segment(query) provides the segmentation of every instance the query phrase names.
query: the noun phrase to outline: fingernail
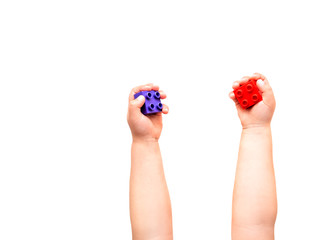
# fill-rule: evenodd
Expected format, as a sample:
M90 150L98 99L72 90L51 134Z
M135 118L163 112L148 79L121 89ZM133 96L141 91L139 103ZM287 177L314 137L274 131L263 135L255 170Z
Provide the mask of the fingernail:
M264 85L264 81L260 79L258 80L257 81L257 85L263 86Z
M140 101L142 101L144 98L143 94L142 96L141 94L137 99Z

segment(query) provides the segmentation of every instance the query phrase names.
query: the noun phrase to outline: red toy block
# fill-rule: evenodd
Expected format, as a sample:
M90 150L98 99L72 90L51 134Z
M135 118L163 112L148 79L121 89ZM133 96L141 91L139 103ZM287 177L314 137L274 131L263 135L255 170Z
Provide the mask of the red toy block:
M249 80L249 81L243 84L239 84L241 85L236 89L233 91L235 95L236 98L240 104L243 109L249 108L262 100L262 97L258 88L256 84L256 81L252 80Z

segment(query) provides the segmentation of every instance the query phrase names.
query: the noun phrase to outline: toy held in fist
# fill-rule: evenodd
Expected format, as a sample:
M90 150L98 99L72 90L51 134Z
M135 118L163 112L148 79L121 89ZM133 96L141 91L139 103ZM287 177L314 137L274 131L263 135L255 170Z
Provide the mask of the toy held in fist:
M141 108L141 112L145 115L153 114L155 113L162 112L163 105L162 104L160 98L160 93L157 91L151 90L153 91L142 91L138 93L137 92L134 96L135 99L141 95L143 95L145 98L145 102L143 106Z
M249 81L243 84L239 84L241 85L233 91L235 95L236 98L243 109L246 109L256 104L262 100L262 97L258 88L255 80L249 80Z

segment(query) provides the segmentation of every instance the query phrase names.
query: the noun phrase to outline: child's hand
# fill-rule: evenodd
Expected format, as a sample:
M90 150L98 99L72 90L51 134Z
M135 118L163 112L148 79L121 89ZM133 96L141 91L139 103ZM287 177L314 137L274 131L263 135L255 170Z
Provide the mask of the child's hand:
M128 123L130 127L132 133L133 141L156 141L159 139L162 129L162 114L167 114L169 110L168 106L164 104L163 105L162 113L160 112L158 113L146 116L141 113L141 108L145 102L145 98L142 95L135 99L134 100L134 95L139 92L144 91L149 91L154 90L160 92L160 99L165 99L166 95L163 91L159 91L159 90L159 86L151 84L147 84L145 85L139 86L132 89L129 96L129 102L127 118Z
M251 107L247 109L243 109L236 98L233 92L229 93L230 98L235 102L239 117L243 128L257 127L264 126L269 126L274 112L276 103L272 89L266 77L259 73L255 73L250 77L248 76L244 77L239 81L235 81L233 84L233 89L238 88L241 83L244 83L251 79L252 80L257 80L257 85L262 95L263 100Z

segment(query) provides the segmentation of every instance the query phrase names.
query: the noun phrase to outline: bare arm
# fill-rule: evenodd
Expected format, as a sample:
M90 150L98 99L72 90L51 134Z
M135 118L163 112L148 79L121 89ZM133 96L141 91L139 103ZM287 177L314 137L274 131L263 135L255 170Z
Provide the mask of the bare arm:
M172 240L172 220L171 207L168 189L166 183L158 140L160 136L162 128L162 113L149 116L145 116L141 114L140 109L144 102L144 98L133 100L132 95L137 92L144 90L158 90L159 87L151 85L145 85L134 89L130 95L129 101L128 122L132 132L133 139L131 151L131 165L130 188L130 213L132 229L132 235L134 240ZM163 113L168 113L168 107L164 104ZM161 92L161 98L165 98L165 94Z
M158 142L133 142L132 147L131 175L130 182L130 207L132 228L134 239L172 239L172 229L171 208L169 196L163 169L161 156Z
M277 210L276 190L272 156L272 149L271 130L269 126L245 129L242 133L237 166L233 197L232 235L234 239L257 239L264 240L273 239L274 233L274 226L276 218Z
M264 84L260 81L258 85L262 93L263 101L254 106L250 109L243 110L232 96L236 103L238 112L243 128L240 144L233 196L232 227L232 240L251 240L249 239L269 240L274 239L274 225L276 220L277 210L276 188L272 152L272 140L270 124L275 106L275 102L272 90L268 82L261 74L256 74L251 78L262 79ZM245 78L241 81L246 81L249 79ZM236 83L233 87L238 87Z

